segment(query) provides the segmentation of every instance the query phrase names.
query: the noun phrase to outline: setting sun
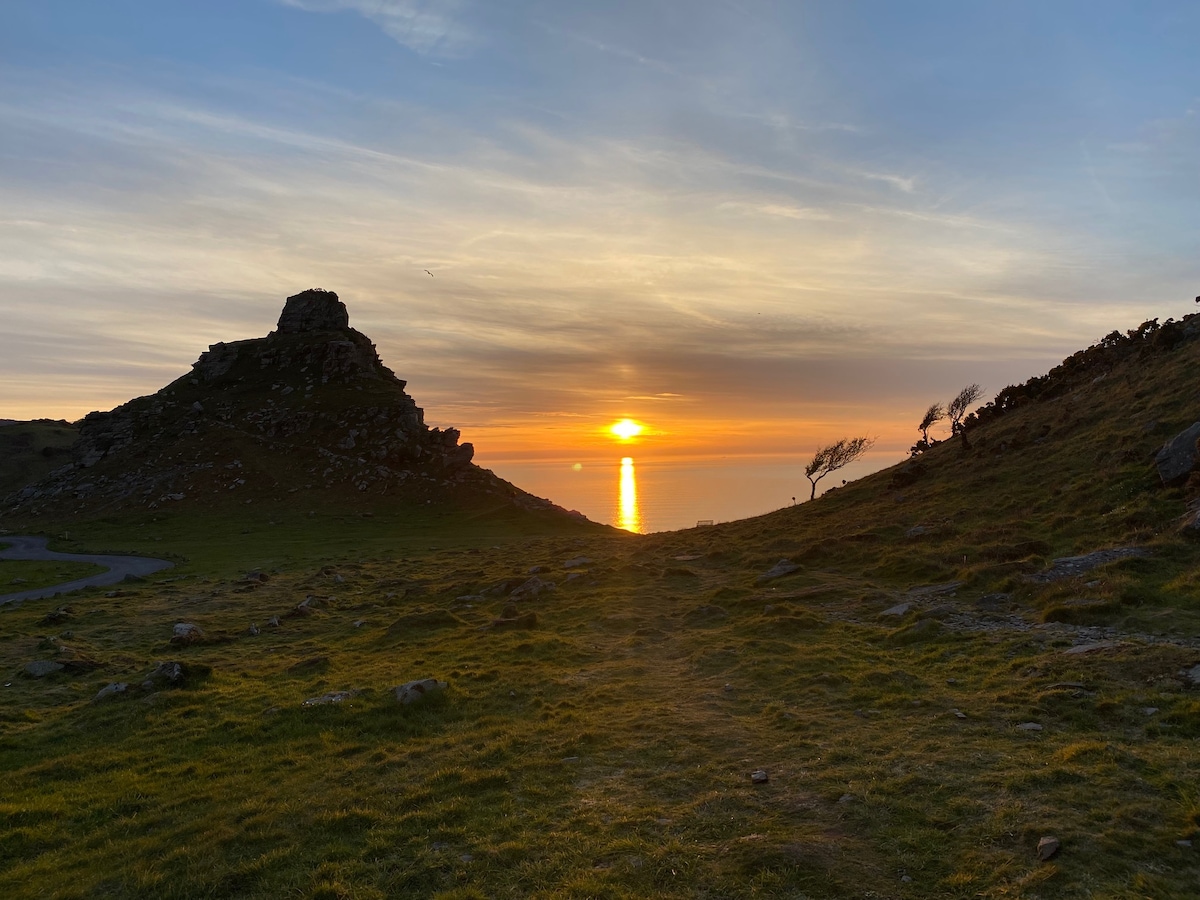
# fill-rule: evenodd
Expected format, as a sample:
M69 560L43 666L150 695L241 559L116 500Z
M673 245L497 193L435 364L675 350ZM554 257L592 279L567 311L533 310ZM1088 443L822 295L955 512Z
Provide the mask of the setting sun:
M643 429L642 425L630 419L624 419L611 426L609 430L623 441L629 441L634 437L642 433Z

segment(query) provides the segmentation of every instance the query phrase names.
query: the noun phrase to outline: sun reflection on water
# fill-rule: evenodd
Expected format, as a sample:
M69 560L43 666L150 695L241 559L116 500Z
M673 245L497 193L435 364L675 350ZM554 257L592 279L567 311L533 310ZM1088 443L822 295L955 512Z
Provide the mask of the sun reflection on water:
M626 457L621 460L617 517L617 527L636 533L642 533L642 518L638 498L633 458Z

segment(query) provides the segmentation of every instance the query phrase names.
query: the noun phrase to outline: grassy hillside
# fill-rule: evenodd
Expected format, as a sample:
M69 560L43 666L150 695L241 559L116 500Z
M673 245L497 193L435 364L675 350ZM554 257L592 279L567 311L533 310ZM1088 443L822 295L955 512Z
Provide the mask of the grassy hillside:
M70 449L78 435L77 428L65 422L44 419L28 422L12 422L0 419L0 497L41 479L54 470L70 462Z
M1200 698L1199 551L1178 529L1197 486L1161 487L1152 457L1165 440L1200 417L1200 344L1144 336L1099 351L978 415L967 436L801 506L717 527L644 537L587 531L517 535L505 520L407 519L251 504L242 518L146 512L139 520L69 522L71 542L179 554L185 565L155 581L49 601L0 608L0 662L12 674L0 700L0 767L8 774L0 813L0 894L18 897L1055 897L1192 897L1200 878ZM444 693L409 707L395 702L392 686L431 675L449 683ZM41 679L18 674L30 659L57 659L68 667ZM144 682L164 660L183 664L181 683ZM534 566L556 589L512 597ZM170 643L178 622L199 625L202 640ZM1042 837L1060 841L1053 859L1037 859ZM93 699L112 681L131 686L111 699ZM1071 566L1055 558L1114 551ZM341 702L303 704L341 691Z

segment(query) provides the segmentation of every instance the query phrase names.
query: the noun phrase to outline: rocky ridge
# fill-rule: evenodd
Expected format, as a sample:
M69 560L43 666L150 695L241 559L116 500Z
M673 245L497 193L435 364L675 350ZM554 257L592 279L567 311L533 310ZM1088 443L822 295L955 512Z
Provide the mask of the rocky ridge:
M191 372L152 395L135 399L107 412L92 412L82 420L72 462L5 499L0 509L15 516L110 511L246 496L246 503L257 497L328 489L435 503L449 491L497 495L522 508L558 510L552 503L527 494L471 463L474 450L453 428L429 428L422 410L405 390L406 384L382 363L371 340L350 326L346 308L334 292L312 289L288 298L275 330L263 338L213 344L193 365Z

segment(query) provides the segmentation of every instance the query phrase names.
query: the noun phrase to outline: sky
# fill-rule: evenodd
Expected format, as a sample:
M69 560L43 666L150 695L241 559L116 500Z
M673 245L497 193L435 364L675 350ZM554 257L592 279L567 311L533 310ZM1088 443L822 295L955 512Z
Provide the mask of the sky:
M182 374L210 343L266 335L288 296L312 286L335 290L435 425L459 427L482 462L609 453L608 424L626 416L645 424L639 456L793 454L850 434L870 434L886 462L904 457L925 407L976 381L989 395L1046 369L1110 331L1191 313L1200 290L1200 5L1193 2L858 2L854 0L576 0L5 0L0 22L0 418L75 418L153 391Z

